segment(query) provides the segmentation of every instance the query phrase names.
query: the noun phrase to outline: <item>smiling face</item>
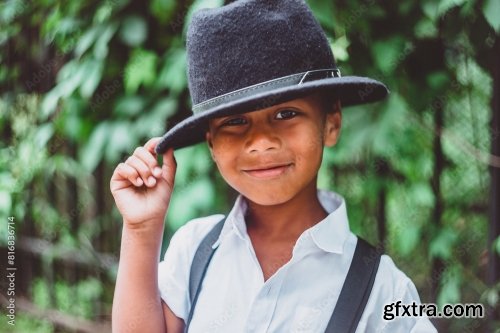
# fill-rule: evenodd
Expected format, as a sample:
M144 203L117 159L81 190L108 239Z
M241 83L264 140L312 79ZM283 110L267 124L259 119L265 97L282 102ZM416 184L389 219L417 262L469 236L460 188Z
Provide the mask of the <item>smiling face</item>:
M211 119L206 137L212 156L222 176L229 185L248 199L260 205L275 205L287 202L309 186L316 186L317 173L322 161L323 147L335 145L340 131L341 119L340 106L338 102L333 104L329 113L324 112L325 107L319 95L312 95L307 97L294 100L257 111Z

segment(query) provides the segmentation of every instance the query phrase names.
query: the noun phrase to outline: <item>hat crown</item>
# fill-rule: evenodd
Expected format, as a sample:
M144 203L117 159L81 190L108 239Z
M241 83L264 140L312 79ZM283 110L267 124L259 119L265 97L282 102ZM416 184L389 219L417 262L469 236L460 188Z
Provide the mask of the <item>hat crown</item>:
M240 0L219 8L200 10L194 14L187 35L188 79L193 106L209 99L246 87L289 75L318 69L335 68L335 61L327 39L321 27L304 1L298 0Z

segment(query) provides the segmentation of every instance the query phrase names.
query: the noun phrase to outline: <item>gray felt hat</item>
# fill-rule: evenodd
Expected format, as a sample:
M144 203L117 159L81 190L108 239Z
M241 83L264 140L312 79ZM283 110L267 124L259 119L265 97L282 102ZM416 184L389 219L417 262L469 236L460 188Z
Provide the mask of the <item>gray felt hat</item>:
M194 14L187 33L187 67L189 88L193 106L193 114L168 130L156 147L156 153L163 154L169 147L180 148L195 144L204 140L209 118L254 111L320 91L334 94L344 106L368 103L383 99L388 93L386 86L380 82L366 77L350 76L341 76L336 64L329 44L324 32L305 2L301 0L239 0L219 8L199 10Z

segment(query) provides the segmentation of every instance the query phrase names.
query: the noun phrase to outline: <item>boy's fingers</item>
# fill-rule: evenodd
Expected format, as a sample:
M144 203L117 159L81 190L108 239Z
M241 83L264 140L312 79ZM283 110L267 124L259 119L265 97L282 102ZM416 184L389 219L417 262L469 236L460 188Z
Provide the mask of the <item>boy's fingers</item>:
M162 169L163 173L162 175L165 180L169 183L172 188L173 184L177 165L174 154L173 153L173 148L169 148L162 156L163 156L163 162Z
M144 147L137 147L135 151L134 152L134 156L136 156L141 160L149 167L150 171L153 175L157 177L161 176L161 170L158 166L158 164L156 158Z
M113 177L113 180L117 181L121 181L125 179L129 181L136 186L142 186L143 182L138 173L137 170L132 167L131 166L124 163L120 163L115 170L117 177Z
M167 161L167 163L172 164L175 166L177 165L173 151L174 151L173 148L169 148L163 155L163 159L164 165Z
M159 161L160 160L157 160L158 157L155 151L155 149L157 145L161 139L161 137L153 137L144 145L144 149L145 147L147 151L149 151L156 160L155 166L156 165L158 165ZM162 172L160 167L156 168L158 169L154 169L154 174L156 177L160 177Z
M147 186L153 186L156 184L156 180L152 176L152 172L150 168L146 165L147 164L135 155L132 155L127 159L126 164L127 164L132 167L137 171L144 182Z
M149 140L148 140L144 146L147 150L155 156L156 156L155 150L154 150L157 144L161 139L161 137L154 137Z

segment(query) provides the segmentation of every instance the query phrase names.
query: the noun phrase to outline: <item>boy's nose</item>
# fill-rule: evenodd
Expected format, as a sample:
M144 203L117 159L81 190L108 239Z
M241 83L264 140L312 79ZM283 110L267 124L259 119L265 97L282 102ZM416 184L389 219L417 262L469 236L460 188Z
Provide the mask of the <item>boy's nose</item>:
M279 149L281 145L281 140L275 130L274 130L269 126L262 124L257 125L259 126L253 126L249 129L245 135L246 136L245 145L245 149L248 153L259 152L263 152L269 150L275 149Z

